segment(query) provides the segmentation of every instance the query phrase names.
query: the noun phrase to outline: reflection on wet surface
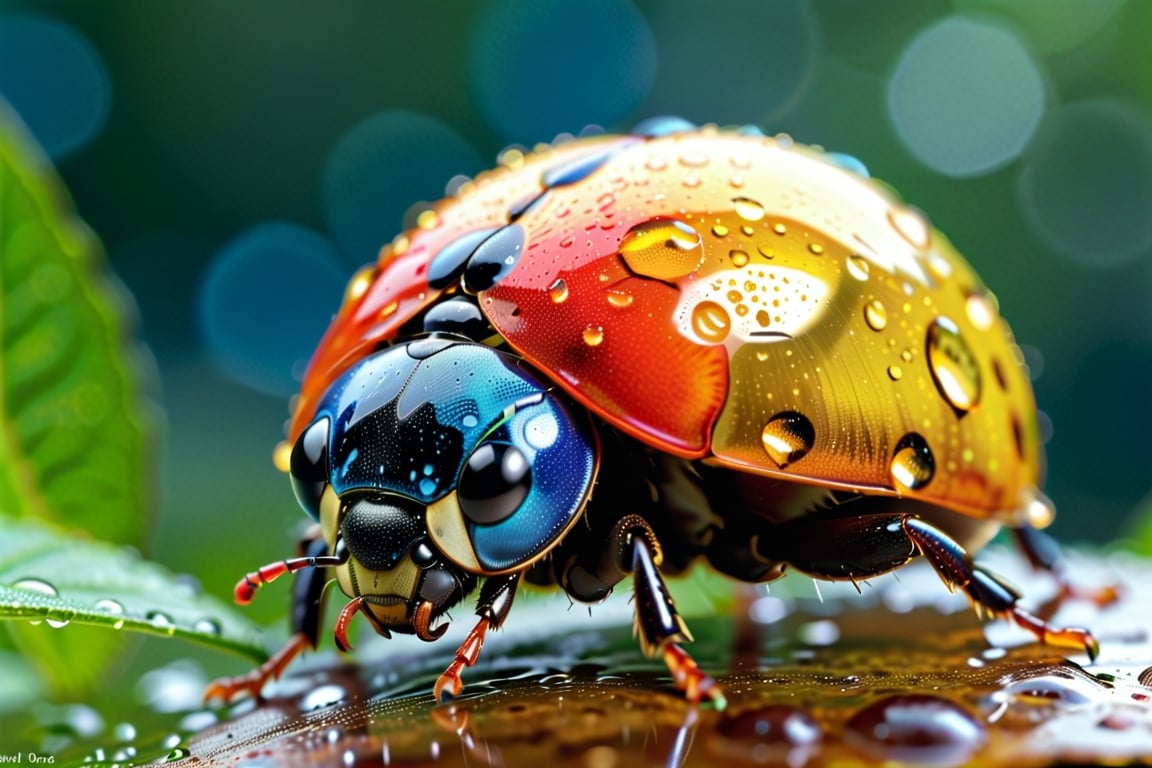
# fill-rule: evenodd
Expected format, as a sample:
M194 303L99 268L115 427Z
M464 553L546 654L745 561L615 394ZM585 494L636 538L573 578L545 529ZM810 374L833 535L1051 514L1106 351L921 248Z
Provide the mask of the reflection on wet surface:
M663 665L645 660L635 651L626 626L588 633L593 640L582 650L569 631L517 646L511 633L467 673L465 693L452 704L434 705L430 689L446 661L436 644L416 660L314 671L271 690L267 702L236 704L232 719L207 727L171 755L185 765L578 766L585 768L643 765L687 766L732 765L841 766L889 761L922 765L1047 765L1056 762L1121 762L1152 759L1152 688L1147 687L1152 651L1144 587L1129 590L1120 605L1099 612L1089 604L1065 607L1095 628L1105 651L1096 664L1030 643L1007 648L989 644L1013 645L1021 639L994 626L987 632L970 612L920 605L920 582L914 575L899 582L905 601L895 606L888 595L864 602L831 597L824 605L786 604L787 616L761 603L749 612L761 622L743 626L726 616L692 620L695 657L726 687L728 709L689 706L674 689Z

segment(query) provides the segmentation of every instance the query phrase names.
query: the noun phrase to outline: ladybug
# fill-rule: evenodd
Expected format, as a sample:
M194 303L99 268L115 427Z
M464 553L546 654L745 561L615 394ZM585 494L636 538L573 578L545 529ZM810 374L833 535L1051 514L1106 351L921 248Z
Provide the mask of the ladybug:
M1057 628L1020 607L1016 589L970 557L1005 525L1035 567L1057 569L1057 548L1040 530L1053 519L1053 505L1038 491L1043 458L1034 398L1021 355L993 297L947 239L854 160L749 130L723 130L656 118L627 135L598 135L501 155L501 163L427 210L351 280L338 313L310 362L289 428L289 469L295 496L318 527L299 557L267 565L238 582L235 599L246 604L260 586L287 572L302 572L294 590L293 639L259 670L213 684L208 696L254 695L296 655L319 641L321 593L331 572L348 599L335 624L336 646L346 651L348 622L362 614L380 634L411 633L429 642L444 634L446 612L478 589L475 624L434 687L438 700L460 693L462 668L475 663L487 631L505 623L521 582L559 587L576 601L599 602L629 575L635 592L635 630L643 652L661 656L688 699L724 702L722 690L683 649L691 637L663 581L698 560L739 581L767 583L791 568L817 578L859 582L925 556L950 590L963 590L979 613L1010 619L1044 642L1097 654L1097 642L1086 628Z

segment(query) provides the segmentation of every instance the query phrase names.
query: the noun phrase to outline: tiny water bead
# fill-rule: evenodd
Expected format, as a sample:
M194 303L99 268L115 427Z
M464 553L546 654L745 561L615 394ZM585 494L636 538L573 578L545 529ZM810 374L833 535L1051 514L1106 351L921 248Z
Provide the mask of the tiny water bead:
M70 609L56 609L48 612L45 617L45 623L50 627L57 629L62 628L70 624L75 615L75 611Z
M978 331L987 331L991 329L997 318L997 311L992 301L983 293L974 293L968 296L965 304L966 314L969 321Z
M299 712L310 712L328 707L338 703L346 699L348 694L342 686L334 684L325 684L312 689L301 698L298 706Z
M176 626L171 616L161 611L153 611L148 613L146 617L150 624L156 629L168 635L173 635L176 630Z
M861 282L868 280L870 272L870 266L868 260L862 256L857 254L850 254L846 260L846 268L850 275Z
M880 300L876 299L868 302L864 307L864 317L868 327L877 332L884 330L888 322L888 315L886 307Z
M751 222L757 222L764 218L766 212L764 206L758 201L743 197L733 199L734 209L741 219Z
M550 298L554 303L559 304L565 302L569 296L569 290L566 282L562 279L558 279L553 282L549 288L549 294Z
M193 627L194 631L204 635L213 636L218 636L222 633L222 628L220 624L217 620L208 618L201 618L194 622Z
M584 343L590 347L595 347L600 345L604 340L604 331L602 327L590 325L583 331L582 336Z

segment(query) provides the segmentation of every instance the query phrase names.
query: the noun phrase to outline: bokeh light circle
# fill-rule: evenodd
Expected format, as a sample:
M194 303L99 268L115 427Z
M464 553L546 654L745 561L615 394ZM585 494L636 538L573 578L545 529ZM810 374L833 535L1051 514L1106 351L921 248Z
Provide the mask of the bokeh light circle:
M264 222L240 234L219 251L204 276L198 299L198 319L203 341L214 362L230 377L256 390L282 397L297 392L302 371L340 302L348 271L340 265L335 246L325 237L309 229L287 222Z
M1045 111L1046 92L1043 75L1025 47L1010 30L983 21L953 15L925 29L904 50L890 80L887 101L889 113L900 139L917 159L937 172L952 176L973 176L990 172L1014 160L1025 149L1037 129Z
M101 57L85 37L68 25L50 18L32 14L0 14L0 95L10 103L52 159L62 159L88 144L104 126L111 105L111 88L109 76Z
M492 127L506 140L524 142L550 140L561 131L575 133L588 124L610 125L626 118L644 101L656 75L656 44L644 18L628 0L586 0L576 3L559 0L536 0L528 4L517 0L500 0L488 3L473 29L469 53L471 84L476 101Z
M957 8L965 11L998 15L1010 20L1023 32L1036 50L1048 54L1069 50L1083 43L1102 29L1116 14L1127 0L1003 0L954 0Z
M418 201L434 201L444 197L446 184L459 174L475 174L486 166L482 157L456 131L428 115L402 110L379 112L357 124L338 141L328 158L323 172L322 193L326 220L341 247L347 263L356 266L375 259L380 249L401 230L405 212Z
M803 96L813 77L820 48L820 32L815 10L807 0L776 0L769 2L740 4L738 14L727 11L714 12L696 0L664 0L645 8L658 44L660 68L650 99L643 105L646 114L677 114L698 123L738 124L762 124L781 116Z
M1026 157L1018 179L1018 194L1025 218L1035 233L1052 249L1080 265L1103 268L1116 266L1152 249L1152 119L1118 102L1095 100L1070 104L1054 112L1045 124L1035 144Z

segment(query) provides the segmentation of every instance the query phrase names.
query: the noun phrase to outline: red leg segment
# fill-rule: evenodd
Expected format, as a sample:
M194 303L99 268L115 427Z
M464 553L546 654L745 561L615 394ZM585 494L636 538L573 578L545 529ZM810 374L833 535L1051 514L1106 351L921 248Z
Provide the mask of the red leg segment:
M488 618L481 618L457 650L453 661L437 680L434 687L434 696L439 701L456 697L463 688L463 684L459 674L465 666L473 666L478 659L489 624Z
M1001 578L979 566L974 565L969 554L955 541L935 527L915 517L904 517L901 523L904 532L933 566L948 587L963 589L978 611L993 616L1006 618L1032 633L1040 642L1084 651L1092 661L1099 654L1099 644L1087 629L1079 627L1058 628L1018 606L1019 595L1014 588Z
M241 693L246 693L256 699L260 699L263 687L271 679L278 679L292 660L304 650L313 647L305 634L300 633L292 636L281 649L256 669L243 675L215 680L209 685L204 694L204 702L217 698L227 703Z
M260 587L273 581L286 573L293 573L306 568L323 567L334 567L344 564L347 560L346 550L342 555L294 558L265 565L256 571L247 574L237 584L234 590L235 602L241 605L246 605L251 602L256 592Z

